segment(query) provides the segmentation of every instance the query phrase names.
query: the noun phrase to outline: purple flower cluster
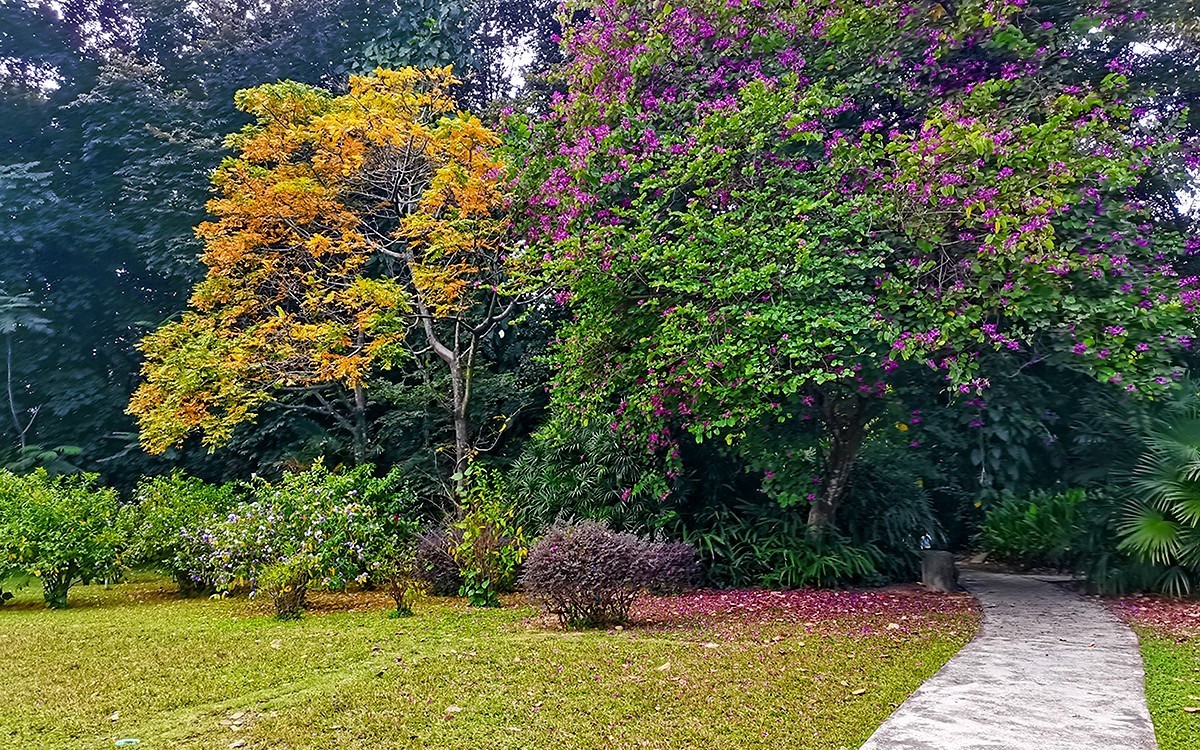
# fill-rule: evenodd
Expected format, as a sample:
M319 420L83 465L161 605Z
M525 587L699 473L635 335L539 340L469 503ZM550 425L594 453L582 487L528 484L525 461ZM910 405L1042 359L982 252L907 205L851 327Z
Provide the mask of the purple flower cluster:
M1071 72L1079 46L1075 30L1040 21L1023 0L970 0L950 14L926 13L907 3L738 0L682 0L669 8L640 0L596 0L563 37L562 90L540 120L514 113L511 122L536 134L516 183L527 193L529 242L563 281L556 299L572 316L557 346L563 361L551 389L570 392L563 410L581 415L597 405L616 434L637 433L651 450L674 452L673 423L703 436L782 411L779 403L819 388L886 398L889 378L906 360L928 365L953 393L971 397L989 387L980 365L990 353L1049 352L1127 390L1166 388L1180 376L1172 355L1194 337L1200 279L1180 274L1180 256L1200 252L1200 240L1159 221L1135 190L1149 174L1200 161L1200 138L1167 127L1147 128L1151 102L1117 73L1095 86ZM860 313L850 323L822 312L820 295L834 290ZM1103 31L1138 19L1101 3L1093 22ZM724 224L733 222L777 249L764 252ZM1140 62L1120 58L1109 65L1120 74ZM795 281L805 274L828 274L809 288ZM1155 110L1157 122L1169 122L1180 112Z

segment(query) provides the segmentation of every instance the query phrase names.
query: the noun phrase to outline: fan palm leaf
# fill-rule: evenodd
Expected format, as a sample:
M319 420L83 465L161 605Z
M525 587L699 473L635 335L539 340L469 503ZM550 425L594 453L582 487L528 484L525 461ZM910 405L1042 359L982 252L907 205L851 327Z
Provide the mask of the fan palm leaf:
M1194 408L1190 408L1149 432L1145 438L1146 452L1135 468L1131 486L1132 494L1119 529L1122 539L1119 546L1145 562L1167 567L1158 583L1160 589L1176 595L1182 595L1191 591L1200 572L1200 416Z

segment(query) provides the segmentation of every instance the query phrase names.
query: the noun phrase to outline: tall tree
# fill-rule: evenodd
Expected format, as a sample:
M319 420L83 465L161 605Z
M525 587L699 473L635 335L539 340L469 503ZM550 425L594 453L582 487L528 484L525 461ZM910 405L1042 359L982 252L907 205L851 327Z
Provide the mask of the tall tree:
M419 60L496 65L508 55L504 48L525 35L548 38L550 29L519 25L539 22L524 2L503 10L511 31L494 38L484 35L483 19L491 12L478 3L378 2L371 0L122 0L0 2L0 118L7 124L0 139L0 235L6 246L0 258L0 279L9 289L31 289L43 304L55 332L34 342L15 341L14 368L17 379L37 384L37 402L45 404L34 428L39 442L86 445L85 463L113 475L126 465L132 473L149 465L111 438L132 428L122 411L136 380L138 356L134 346L144 333L184 305L189 288L203 272L193 227L204 219L205 180L225 155L222 136L245 123L245 115L228 105L237 90L266 81L288 79L331 87L345 86L346 74ZM311 430L327 425L293 412L287 419L273 414L259 433L240 433L254 447L237 466L234 451L206 461L223 472L242 472L258 465L252 454L282 450L284 440L320 441ZM453 7L466 19L459 26L438 20ZM478 75L469 75L470 95L476 101ZM485 92L502 91L499 82Z
M23 451L28 445L27 437L40 410L40 406L36 405L23 409L18 402L14 380L13 361L14 339L22 331L46 334L51 332L47 320L42 314L36 303L29 294L9 295L0 288L0 335L4 335L5 349L5 385L8 409L12 420L13 429L17 436L18 448Z
M454 471L460 474L478 445L469 409L478 350L530 298L520 287L523 256L510 253L504 199L505 165L493 154L500 140L475 117L456 110L451 69L404 69L351 77L345 96L286 81L239 92L237 105L256 119L228 140L240 155L227 160L212 178L218 195L208 205L216 220L199 226L208 274L193 292L191 310L144 340L146 382L134 394L129 411L139 418L143 443L152 452L162 451L197 430L211 446L227 441L234 426L254 418L258 406L287 394L289 408L326 411L351 435L359 462L368 458L367 388L377 372L399 365L426 364L429 352L448 374L450 415L454 428Z
M819 532L833 521L872 420L889 397L894 372L906 362L923 366L953 395L987 390L986 364L994 353L1076 369L1122 389L1153 395L1181 376L1175 355L1195 340L1198 282L1187 270L1200 244L1186 218L1147 199L1155 184L1185 183L1191 129L1181 102L1158 95L1133 73L1141 58L1074 65L1075 57L1094 53L1090 42L1134 19L1126 12L1099 12L1082 24L1060 23L1017 0L956 2L778 2L617 0L573 6L586 13L565 38L564 92L544 119L515 116L510 131L536 139L525 170L530 234L559 276L572 317L561 333L553 396L561 418L610 422L613 430L674 458L681 436L737 443L749 429L778 422L811 424L820 462L806 501L809 526Z

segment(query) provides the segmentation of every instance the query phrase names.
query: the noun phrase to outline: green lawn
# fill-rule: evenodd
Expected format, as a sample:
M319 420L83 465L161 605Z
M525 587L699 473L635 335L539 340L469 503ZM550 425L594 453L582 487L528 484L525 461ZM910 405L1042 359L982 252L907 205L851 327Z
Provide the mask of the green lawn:
M298 622L278 622L265 615L260 601L176 599L164 582L72 589L71 610L40 610L33 590L0 609L0 662L3 666L4 700L0 702L0 746L7 748L106 748L121 738L140 738L139 748L614 748L856 748L901 701L971 637L978 617L966 599L900 592L703 593L650 603L640 615L650 623L606 632L564 633L515 600L501 610L469 610L458 600L427 600L409 620L386 619L383 600L370 594L318 596L314 611Z
M1112 601L1113 610L1129 623L1138 635L1145 669L1145 687L1148 706L1153 720L1160 750L1195 750L1200 747L1200 601L1171 599L1157 596L1132 596Z
M1146 671L1146 696L1154 722L1160 750L1196 750L1200 745L1200 638L1180 639L1176 636L1164 634L1147 628L1138 628ZM1196 709L1195 713L1187 712L1188 708Z

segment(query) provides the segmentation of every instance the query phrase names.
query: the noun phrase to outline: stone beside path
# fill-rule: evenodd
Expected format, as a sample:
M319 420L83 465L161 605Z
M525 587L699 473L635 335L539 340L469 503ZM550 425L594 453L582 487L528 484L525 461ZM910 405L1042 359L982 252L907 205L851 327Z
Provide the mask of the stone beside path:
M1103 607L1037 577L964 570L960 581L982 604L984 621L981 633L920 688L871 736L861 750L1152 750L1157 746L1144 695L1143 666L1135 634Z

